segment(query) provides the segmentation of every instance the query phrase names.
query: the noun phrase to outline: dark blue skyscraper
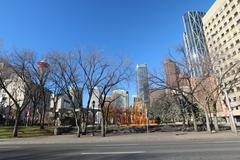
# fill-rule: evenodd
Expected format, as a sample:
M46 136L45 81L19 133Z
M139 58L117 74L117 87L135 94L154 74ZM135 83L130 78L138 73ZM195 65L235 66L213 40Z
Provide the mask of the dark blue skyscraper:
M136 68L137 80L137 94L139 98L143 101L147 108L148 106L149 108L149 91L148 74L147 65L145 64L138 64Z
M188 67L191 73L191 76L196 77L203 75L205 71L209 59L208 58L208 51L204 34L202 19L202 18L205 14L204 12L194 11L189 11L183 16L183 20L185 29L184 35L185 55L187 58L188 63Z

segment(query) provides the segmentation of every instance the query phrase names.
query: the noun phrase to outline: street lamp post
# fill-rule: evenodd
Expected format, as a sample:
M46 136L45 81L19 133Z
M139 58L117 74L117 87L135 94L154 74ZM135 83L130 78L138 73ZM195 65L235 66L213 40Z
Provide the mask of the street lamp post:
M94 109L95 105L95 101L93 99L92 104L92 112L93 116L92 123L92 136L94 136L95 124L95 107Z
M40 73L39 76L39 81L41 89L42 96L43 100L43 111L42 116L41 120L42 118L42 123L40 124L40 128L43 129L44 129L44 122L46 110L46 97L45 93L44 84L45 83L43 78L49 65L48 64L46 61L43 60L37 63Z

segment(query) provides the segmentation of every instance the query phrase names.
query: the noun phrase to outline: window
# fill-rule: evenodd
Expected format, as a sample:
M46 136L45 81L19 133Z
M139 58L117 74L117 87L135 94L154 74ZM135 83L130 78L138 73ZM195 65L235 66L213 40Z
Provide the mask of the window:
M235 12L234 15L235 18L238 14L238 12Z
M233 54L234 57L236 55L236 51L234 51Z
M231 27L232 30L235 26L234 23Z
M240 87L236 87L237 91L240 91ZM240 98L240 97L239 96L239 98Z
M236 39L236 44L240 43L240 42L239 38L237 41Z
M229 9L226 13L228 15L230 13Z
M230 23L232 21L232 17L230 17L229 20Z
M233 97L233 101L236 102L236 97Z
M233 5L232 8L233 10L235 7L235 5Z
M237 24L240 24L240 18L238 21L237 19Z

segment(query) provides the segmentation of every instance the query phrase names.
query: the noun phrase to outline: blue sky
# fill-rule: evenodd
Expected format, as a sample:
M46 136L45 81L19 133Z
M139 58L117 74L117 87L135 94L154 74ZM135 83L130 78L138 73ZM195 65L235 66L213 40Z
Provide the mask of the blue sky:
M147 63L150 69L156 67L160 67L163 60L168 56L168 52L171 51L173 55L178 56L174 52L174 48L182 43L182 33L184 29L182 21L182 16L186 11L191 10L207 11L214 2L214 0L0 0L0 45L10 51L13 47L20 48L28 48L33 49L40 55L54 49L54 50L67 51L79 47L86 50L96 48L108 55L113 55L122 52L126 53L133 61L135 65L139 63ZM129 89L131 94L135 94L135 86Z

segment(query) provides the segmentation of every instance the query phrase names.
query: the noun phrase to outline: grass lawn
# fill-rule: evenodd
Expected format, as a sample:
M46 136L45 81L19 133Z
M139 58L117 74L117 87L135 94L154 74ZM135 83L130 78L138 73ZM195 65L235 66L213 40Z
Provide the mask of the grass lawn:
M47 127L46 125L45 129L38 129L41 127L37 126L29 127L20 126L18 130L18 137L20 138L27 137L31 137L46 136L53 135L53 133L54 127ZM8 127L4 126L0 126L0 139L7 138L12 138L12 135L13 127L9 126Z

